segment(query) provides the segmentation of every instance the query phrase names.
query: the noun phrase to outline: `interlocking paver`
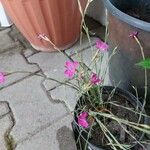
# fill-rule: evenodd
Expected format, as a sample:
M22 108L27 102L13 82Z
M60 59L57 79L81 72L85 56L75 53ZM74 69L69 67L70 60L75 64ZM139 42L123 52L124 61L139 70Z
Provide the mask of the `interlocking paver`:
M14 138L16 142L19 142L24 140L31 136L37 132L38 132L44 127L51 124L64 116L68 113L64 104L62 103L56 103L49 99L46 94L41 87L41 82L43 81L43 77L33 76L20 82L14 85L4 89L0 91L0 101L8 101L13 112L15 119L16 123L11 132L11 134Z
M0 118L6 114L10 112L8 105L6 102L0 102Z
M90 38L90 43L87 37L87 35L83 34L81 39L70 48L65 51L66 54L71 55L72 55L78 52L79 54L79 52L84 50L95 44L95 43L97 39L97 38L94 37Z
M77 150L76 147L71 127L71 122L73 117L70 115L67 116L61 119L60 120L39 133L33 136L33 137L26 141L22 143L18 144L16 150Z
M8 115L4 116L4 117L0 119L0 150L9 150L7 148L7 144L5 140L5 134L7 131L8 130L13 126L13 121L12 123L11 116L9 115ZM1 106L0 108L1 110Z
M11 31L9 33L10 37L15 41L19 41L22 45L23 46L26 48L32 48L30 44L26 39L20 32L16 27L14 24L11 28Z
M7 29L0 31L0 52L4 49L5 49L9 48L13 43L14 45L14 42L8 34L11 30L12 29L8 28Z
M35 65L28 64L24 58L21 54L21 52L23 48L19 46L17 47L15 47L10 50L5 52L0 55L0 71L5 73L5 74L9 73L16 72L16 71L20 73L11 74L7 76L6 75L6 79L5 83L0 85L0 88L5 87L13 83L18 81L19 80L20 80L26 76L39 70L39 68Z
M35 55L33 54L38 53L38 51L33 49L33 48L28 49L30 48L26 49L24 49L23 52L24 57L27 57L25 58L32 56L30 55Z
M56 100L60 100L65 102L70 111L73 111L76 104L77 99L78 101L79 96L76 90L71 87L70 87L66 85L62 85L50 91L49 92L50 96L51 94L52 99Z

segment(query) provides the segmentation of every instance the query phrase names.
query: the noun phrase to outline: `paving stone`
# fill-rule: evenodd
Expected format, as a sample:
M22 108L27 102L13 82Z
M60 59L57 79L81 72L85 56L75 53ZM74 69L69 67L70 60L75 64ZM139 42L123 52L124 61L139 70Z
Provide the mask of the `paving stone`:
M1 54L0 57L0 70L1 72L5 72L6 74L9 73L19 71L21 71L21 73L12 74L7 76L6 77L6 81L5 83L0 85L0 88L7 86L15 82L16 82L21 79L30 74L39 70L40 69L36 66L38 65L33 64L33 65L27 63L25 59L21 54L21 52L22 48L20 47L16 47L14 48L10 51L6 51L6 52ZM30 73L23 73L25 72L32 72Z
M51 78L56 80L59 81L65 81L66 79L64 75L64 66L67 59L63 54L56 52L51 53L45 52L42 52L35 54L32 56L28 58L28 61L32 63L37 63L40 68L41 68L43 72L46 76L47 78ZM58 86L57 82L54 82L52 81L47 80L43 83L46 87L46 89L50 89L56 86L57 84ZM45 82L48 81L47 83Z
M69 59L61 53L55 52L50 53L48 52L41 52L36 54L35 54L28 58L28 61L32 63L37 63L47 77L50 78L55 79L62 82L67 80L64 75L64 69L65 61ZM77 43L71 48L66 51L69 55L71 51L72 52L74 52L70 54L73 55L75 51L73 50L77 49L80 50L87 49L89 46L88 42L86 38L84 38L84 41L82 45L81 45L78 43ZM43 83L47 90L49 90L53 88L58 85L58 83L53 81L45 80L45 82ZM91 39L92 43L95 43L96 38L93 38Z
M0 102L0 117L8 113L9 112L10 112L8 105L6 102Z
M4 135L5 136L6 131L12 127L13 125L13 121L12 123L11 116L9 115L6 116L0 119L0 150L8 150L6 144L5 139Z
M68 113L64 104L56 102L56 103L49 99L46 94L41 87L41 83L44 79L41 77L33 76L18 83L2 90L0 92L0 100L3 101L8 101L12 110L13 114L14 114L16 123L11 132L11 134L17 143L18 142L22 141L25 139L40 131L42 128L48 125L53 123L53 122L58 120L64 116Z
M72 118L74 118L70 115L69 115L65 117L58 122L55 123L47 128L41 132L37 134L28 140L24 142L19 144L16 149L17 150L77 150L76 147L71 127Z
M65 53L69 55L70 56L78 52L79 54L79 52L88 48L92 45L94 45L97 39L96 37L92 37L90 38L91 42L91 45L88 40L87 35L83 34L82 38L80 39L82 40L77 40L79 41L70 48L65 51Z
M50 91L49 92L50 96L51 94L52 99L56 100L60 100L65 102L70 111L73 111L77 101L79 97L78 92L77 94L77 90L73 89L73 88L66 85L62 85L60 86L59 86L56 88Z
M15 40L13 41L20 41L25 48L32 48L32 47L28 41L26 39L20 32L14 24L11 28L11 32L10 30L9 34L12 38L13 39Z
M7 29L0 31L0 52L1 52L5 49L10 48L8 47L12 47L13 44L14 46L14 42L15 43L12 39L8 34L11 30L12 29L8 28Z
M55 88L60 85L58 82L51 80L45 79L43 83L44 87L46 90L47 91L49 91Z
M26 58L29 57L34 54L38 52L39 51L37 51L32 48L28 49L30 48L23 50L23 53Z

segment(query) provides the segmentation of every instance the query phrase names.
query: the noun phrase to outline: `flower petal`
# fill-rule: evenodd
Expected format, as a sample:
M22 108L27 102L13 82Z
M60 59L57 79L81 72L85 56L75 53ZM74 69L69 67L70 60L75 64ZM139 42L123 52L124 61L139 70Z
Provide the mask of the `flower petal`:
M88 113L86 112L84 112L82 113L78 116L82 119L86 118L88 115Z
M96 41L96 48L101 50L103 52L107 52L109 47L109 45L108 44L104 42L99 39L99 40Z
M80 64L76 61L72 62L73 61L66 61L65 65L66 69L64 73L67 77L72 78L73 78L73 77L75 74L77 70L76 70L79 65Z
M137 31L132 31L134 32L130 33L129 37L132 38L137 37L138 33Z
M88 123L85 119L78 119L78 124L83 127L86 128L88 128L89 124Z
M86 112L82 112L78 117L78 124L83 127L86 128L90 125L88 123L87 120L88 113Z
M5 82L5 78L4 73L0 72L0 84L4 83Z

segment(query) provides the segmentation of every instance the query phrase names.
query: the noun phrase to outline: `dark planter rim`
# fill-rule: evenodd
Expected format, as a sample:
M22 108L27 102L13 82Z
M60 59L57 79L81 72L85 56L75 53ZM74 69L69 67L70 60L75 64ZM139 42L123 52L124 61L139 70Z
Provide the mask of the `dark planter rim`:
M116 91L116 94L119 94L125 96L127 98L128 96L128 101L131 102L132 105L134 106L133 102L134 103L138 104L141 109L142 107L142 103L138 100L137 99L133 94L127 91L117 87L115 91ZM80 130L78 126L77 127L76 116L74 113L74 119L72 123L72 125L74 133L75 135L75 130L79 130L78 131ZM93 150L106 150L102 147L100 148L96 146L89 142L88 144L92 149ZM103 89L106 90L112 91L115 87L111 86L104 86ZM148 124L148 120L147 117L144 117L144 124ZM142 133L140 138L138 139L141 140L142 140L145 134L146 133ZM76 110L78 106L76 104L75 108ZM84 139L84 138L81 134L80 136ZM145 109L143 112L146 114ZM134 145L133 146L133 147L137 145L136 144ZM78 104L79 99L77 102Z
M111 14L115 16L121 20L133 26L146 31L150 32L150 23L136 18L129 15L121 11L113 5L110 1L111 0L103 0L104 3L106 8L107 8L110 13L111 11Z

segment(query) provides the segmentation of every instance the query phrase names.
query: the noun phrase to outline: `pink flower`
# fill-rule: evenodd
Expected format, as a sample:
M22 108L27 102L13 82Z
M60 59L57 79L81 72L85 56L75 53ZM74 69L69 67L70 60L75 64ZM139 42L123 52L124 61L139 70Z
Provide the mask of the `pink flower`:
M77 68L79 65L80 64L76 61L72 62L73 61L67 61L65 64L66 69L64 73L65 75L71 79L73 78L77 70Z
M103 81L96 75L98 74L93 73L90 79L91 83L95 85L99 84Z
M0 84L4 83L5 82L5 78L4 73L0 72Z
M135 31L131 33L130 33L129 37L132 38L137 37L138 33L139 32Z
M107 52L109 47L108 44L107 44L104 42L100 40L97 40L96 43L96 48L101 50L103 52Z
M88 113L86 112L82 112L78 117L78 125L79 125L85 128L88 128L89 125L87 121Z

